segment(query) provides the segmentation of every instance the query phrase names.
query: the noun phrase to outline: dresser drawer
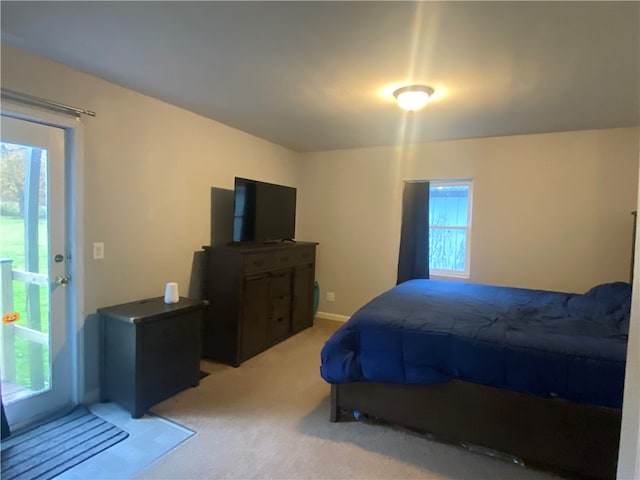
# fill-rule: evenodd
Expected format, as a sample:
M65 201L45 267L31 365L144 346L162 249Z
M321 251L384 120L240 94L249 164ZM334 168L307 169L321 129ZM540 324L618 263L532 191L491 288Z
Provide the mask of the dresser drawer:
M273 306L271 317L269 321L269 340L272 342L288 336L291 330L291 297L285 297L284 299L273 302L272 308Z
M282 272L274 273L271 278L270 286L271 294L270 292L272 298L276 298L284 296L288 296L291 294L292 282L292 270Z
M315 247L311 246L302 246L294 249L293 258L293 264L297 265L304 264L308 264L315 263Z
M243 273L248 274L263 272L271 270L275 267L276 260L273 252L259 252L261 253L243 254Z
M272 311L271 315L273 318L280 317L289 317L291 314L291 305L292 297L288 296L280 297L276 299L272 300Z
M314 263L315 259L315 248L312 246L293 246L284 248L274 253L274 268L287 268L302 264Z
M290 267L296 263L296 250L295 246L290 248L285 248L278 251L274 252L275 268L286 268Z

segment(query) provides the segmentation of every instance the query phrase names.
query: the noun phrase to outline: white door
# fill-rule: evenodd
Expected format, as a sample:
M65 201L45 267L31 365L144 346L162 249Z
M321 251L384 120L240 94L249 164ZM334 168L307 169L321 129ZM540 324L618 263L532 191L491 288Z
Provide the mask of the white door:
M0 284L2 319L0 327L0 372L2 383L2 399L11 428L19 428L70 406L73 398L73 374L71 360L73 339L67 313L67 286L70 279L66 235L65 198L65 129L9 116L3 111L0 126L0 262L2 273Z

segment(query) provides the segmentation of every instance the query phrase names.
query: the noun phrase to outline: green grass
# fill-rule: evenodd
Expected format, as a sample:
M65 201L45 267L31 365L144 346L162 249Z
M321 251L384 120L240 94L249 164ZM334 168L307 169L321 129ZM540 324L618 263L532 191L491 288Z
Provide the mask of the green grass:
M0 221L0 258L4 259L9 258L13 260L12 266L13 270L24 270L25 261L24 242L24 222L22 218L1 216ZM39 293L40 316L39 325L29 325L30 321L27 311L27 287L23 282L13 281L13 311L20 313L20 319L16 324L26 326L47 333L49 329L49 290L45 287L38 287ZM15 350L16 383L31 388L29 349L29 342L24 339L16 337L14 346ZM48 240L46 220L40 220L38 230L39 243L38 247L39 255L39 273L47 274L48 270ZM49 354L48 347L42 347L43 373L46 386L49 382Z

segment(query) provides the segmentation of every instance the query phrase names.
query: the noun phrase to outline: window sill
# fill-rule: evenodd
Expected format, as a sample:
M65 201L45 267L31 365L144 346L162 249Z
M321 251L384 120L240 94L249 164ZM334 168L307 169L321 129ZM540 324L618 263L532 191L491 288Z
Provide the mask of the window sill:
M456 274L430 273L430 279L441 280L464 281L468 281L471 277L467 274L462 273L460 274Z

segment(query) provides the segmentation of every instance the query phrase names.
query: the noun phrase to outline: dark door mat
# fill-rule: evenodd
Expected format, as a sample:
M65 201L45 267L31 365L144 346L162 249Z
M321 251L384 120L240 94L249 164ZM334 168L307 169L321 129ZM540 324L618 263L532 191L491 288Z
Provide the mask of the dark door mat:
M128 437L128 433L95 415L83 406L79 406L66 415L28 431L11 437L2 441L1 460L2 480L32 479L43 480L51 479L72 467L103 451Z

